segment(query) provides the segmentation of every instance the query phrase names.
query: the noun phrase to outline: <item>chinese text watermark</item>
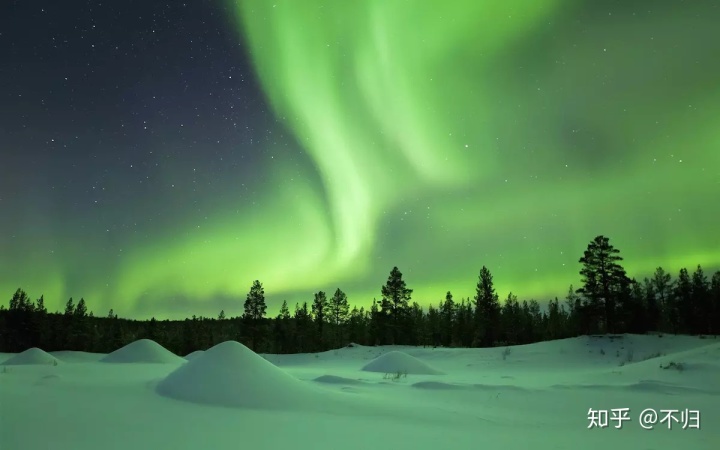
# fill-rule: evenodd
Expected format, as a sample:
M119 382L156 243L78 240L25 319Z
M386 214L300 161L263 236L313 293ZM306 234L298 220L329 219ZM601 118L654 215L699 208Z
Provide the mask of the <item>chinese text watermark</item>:
M664 427L668 429L678 428L683 429L700 429L700 411L687 409L660 409L646 408L637 415L631 415L630 408L615 408L607 410L590 408L588 412L588 419L589 423L588 428L607 428L611 426L618 429L622 428L624 422L631 422L635 417L640 426L644 429L650 430L655 428Z

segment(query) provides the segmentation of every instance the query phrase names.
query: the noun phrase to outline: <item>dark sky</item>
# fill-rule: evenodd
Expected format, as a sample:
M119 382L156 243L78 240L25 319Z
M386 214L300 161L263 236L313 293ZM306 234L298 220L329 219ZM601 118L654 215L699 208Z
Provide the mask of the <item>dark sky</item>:
M311 301L313 291L344 288L353 304L368 305L394 265L400 266L421 305L440 300L446 290L470 297L480 266L487 265L494 274L501 298L511 290L522 298L562 296L578 278L577 258L596 234L608 235L625 257L630 275L645 276L661 264L674 274L682 267L720 268L717 201L720 191L720 69L719 2L574 2L559 0L494 2L453 0L446 3L358 2L353 5L321 0L295 1L69 2L4 1L0 8L0 288L8 297L20 285L34 297L44 294L50 309L60 308L68 297L84 297L99 314L111 308L129 317L215 315L221 308L236 316L253 279L262 280L273 312L281 301Z

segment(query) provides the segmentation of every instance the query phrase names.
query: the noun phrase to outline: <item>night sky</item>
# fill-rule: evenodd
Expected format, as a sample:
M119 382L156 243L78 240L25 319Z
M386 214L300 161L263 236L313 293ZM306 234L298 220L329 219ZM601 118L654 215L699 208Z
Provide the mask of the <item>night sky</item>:
M521 299L563 297L571 283L579 284L579 257L596 234L606 235L621 252L630 275L642 278L661 266L672 273L701 264L707 272L720 268L720 2L714 1L444 0L440 1L358 0L144 1L7 1L0 4L0 292L8 299L19 285L35 298L43 293L50 310L60 309L69 296L86 298L90 309L103 316L111 308L124 317L182 318L195 315L241 314L245 296L255 278L263 282L272 316L282 302L311 301L313 291L343 289L352 304L368 306L393 266L398 265L419 304L437 303L449 289L459 298L473 295L479 269L485 264L493 274L501 299L511 290Z

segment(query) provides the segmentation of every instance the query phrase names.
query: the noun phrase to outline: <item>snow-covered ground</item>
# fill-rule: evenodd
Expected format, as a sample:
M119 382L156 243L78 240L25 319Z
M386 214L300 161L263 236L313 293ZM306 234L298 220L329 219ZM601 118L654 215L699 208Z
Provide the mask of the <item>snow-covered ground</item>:
M35 348L17 355L0 354L0 450L62 449L83 450L199 449L417 450L426 449L609 449L618 450L677 449L707 450L720 448L720 339L679 336L627 336L617 337L583 337L508 348L460 349L355 346L316 354L282 355L257 355L237 342L226 342L186 359L179 358L152 341L140 340L108 355L73 352L46 353ZM641 427L640 413L649 408L659 413L658 422L667 414L660 410L676 410L669 430L667 422ZM589 409L609 411L607 428L590 427ZM630 408L621 429L616 428L612 409Z

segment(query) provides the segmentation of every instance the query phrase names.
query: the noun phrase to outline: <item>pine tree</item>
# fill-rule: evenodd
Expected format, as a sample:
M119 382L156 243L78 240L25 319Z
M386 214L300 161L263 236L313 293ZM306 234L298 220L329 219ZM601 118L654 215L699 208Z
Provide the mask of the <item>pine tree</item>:
M505 345L515 345L519 343L519 338L521 327L521 314L520 305L518 301L517 296L510 292L505 302L500 309L500 320L501 326L499 332L499 338L503 340Z
M87 307L84 298L81 298L77 305L76 304L75 308L73 312L73 315L77 317L83 318L87 316Z
M444 302L441 303L440 310L440 318L441 322L440 329L440 344L445 347L450 347L452 343L453 333L453 328L456 310L451 291L447 291Z
M642 284L633 279L626 291L622 293L622 297L623 326L620 331L638 334L644 334L649 330L648 325L648 317L645 298L646 296Z
M148 323L147 326L146 331L146 335L147 339L155 341L159 340L158 339L158 331L157 320L153 316Z
M520 310L521 334L520 343L527 344L539 341L542 336L542 332L545 328L539 303L535 299L528 301L523 300Z
M280 311L274 323L275 337L275 347L277 353L291 353L293 350L291 340L291 318L287 302L284 300L281 306Z
M45 348L49 348L50 344L48 337L49 333L48 314L44 302L44 297L42 294L36 301L33 309L34 311L31 318L31 338L33 347Z
M482 347L489 347L494 346L498 336L498 324L500 312L499 298L494 288L493 277L488 268L484 265L480 271L476 288L475 303L475 312L476 330L475 335L476 341L474 345Z
M428 308L427 320L426 337L428 344L434 347L441 345L441 318L440 314L437 309L433 305L429 305Z
M70 316L74 315L76 309L72 297L70 297L66 304L64 314L66 316Z
M382 310L389 316L392 340L391 344L399 344L405 336L401 336L401 329L405 324L408 315L409 303L413 290L406 287L406 283L402 278L402 274L397 267L393 267L387 280L386 284L381 287L382 303Z
M223 308L221 310L218 316L218 320L224 320L226 319L226 315Z
M660 329L661 321L661 309L654 283L649 278L644 278L643 282L644 302L644 306L646 311L647 325L647 331L657 331Z
M711 278L711 288L710 286L711 294L710 308L709 315L712 328L710 332L715 335L720 334L720 271L716 271Z
M597 329L610 333L616 332L616 322L621 293L629 285L630 281L620 263L624 259L619 256L619 251L609 243L609 238L600 235L590 242L583 256L579 261L582 265L580 272L584 286L577 291L587 299L590 310L590 314Z
M368 343L368 335L366 313L363 307L359 309L354 306L349 315L348 324L348 338L351 343L366 344Z
M410 329L411 331L408 337L409 345L415 345L413 346L424 345L426 342L425 336L426 322L422 307L417 302L413 302L410 307L409 314Z
M33 322L34 305L25 291L18 288L10 300L6 326L8 336L7 341L11 352L20 352L36 345L36 337L33 332Z
M673 299L678 325L675 332L691 333L692 324L694 317L694 309L692 303L692 284L690 276L686 268L682 268L679 273L677 281L673 289Z
M325 292L323 291L318 291L314 296L312 307L312 313L316 327L316 333L315 344L316 348L322 348L324 340L324 325L327 319L326 314L328 303Z
M266 306L263 285L256 279L252 285L244 303L244 310L243 321L248 331L252 350L257 352L261 337L262 327L262 320L266 313Z
M386 333L385 329L386 325L386 318L383 313L379 309L377 300L374 298L370 309L368 312L368 344L373 346L385 343L385 337Z
M328 314L332 321L335 327L335 345L338 346L342 345L343 331L344 326L348 319L349 313L349 306L346 294L341 290L338 287L329 302L328 307Z
M712 309L712 302L710 296L710 284L701 266L699 264L692 276L691 293L692 316L691 321L691 327L692 333L703 334L709 333L711 328L709 311Z
M559 339L565 337L564 328L564 323L563 310L561 310L561 306L557 298L556 298L548 303L548 311L547 315L548 319L547 327L545 333L544 339L551 340Z
M656 295L661 314L660 327L663 330L677 333L679 326L679 319L677 307L672 293L673 289L673 284L670 274L665 272L662 267L657 267L651 281L654 291Z
M296 325L296 339L298 352L303 353L310 351L311 347L311 335L312 319L308 307L307 302L304 302L301 308L297 303L295 307L294 317Z
M84 346L93 345L89 342L90 336L90 325L88 321L87 307L84 298L81 298L76 305L72 314L71 323L72 330L71 349L76 350L81 350Z
M42 295L36 301L35 309L34 307L35 312L47 314L47 310L44 303L44 296Z

